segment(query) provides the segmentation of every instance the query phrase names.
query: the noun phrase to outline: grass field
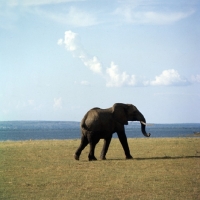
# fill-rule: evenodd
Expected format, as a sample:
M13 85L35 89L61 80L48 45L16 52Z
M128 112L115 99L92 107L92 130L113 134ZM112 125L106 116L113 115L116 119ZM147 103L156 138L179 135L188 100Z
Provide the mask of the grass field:
M38 199L74 199L110 199L114 200L131 199L188 199L200 199L200 138L178 138L148 139L144 138L142 139L129 139L129 144L133 160L125 160L123 151L118 139L113 139L107 154L107 160L102 161L100 160L91 162L87 161L88 147L81 154L80 161L74 161L73 155L81 140L56 140L42 141L0 142L0 199ZM96 146L96 156L99 157L102 146L102 141Z

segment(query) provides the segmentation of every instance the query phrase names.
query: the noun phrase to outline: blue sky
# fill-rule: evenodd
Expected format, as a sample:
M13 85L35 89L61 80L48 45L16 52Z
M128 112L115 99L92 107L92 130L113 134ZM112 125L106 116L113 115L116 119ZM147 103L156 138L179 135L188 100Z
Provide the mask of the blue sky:
M1 0L0 7L0 120L49 120L80 121L85 113L92 107L108 108L117 102L130 103L136 106L144 115L147 121L151 123L200 123L200 39L200 2L196 0L167 0L111 0L107 1L101 0Z

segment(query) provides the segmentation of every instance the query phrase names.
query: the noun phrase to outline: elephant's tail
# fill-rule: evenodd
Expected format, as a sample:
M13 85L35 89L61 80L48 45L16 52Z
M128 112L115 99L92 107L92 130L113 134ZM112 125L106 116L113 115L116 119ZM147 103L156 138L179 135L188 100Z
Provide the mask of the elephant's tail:
M86 120L87 115L85 115L81 122L81 130L83 135L86 136L89 131L90 133L90 131L86 125L85 122L85 118Z
M93 108L87 112L81 122L81 130L83 135L86 136L87 136L87 133L91 133L93 131L89 130L89 129L85 123L86 120L90 111L99 109L101 108L96 107L94 108Z

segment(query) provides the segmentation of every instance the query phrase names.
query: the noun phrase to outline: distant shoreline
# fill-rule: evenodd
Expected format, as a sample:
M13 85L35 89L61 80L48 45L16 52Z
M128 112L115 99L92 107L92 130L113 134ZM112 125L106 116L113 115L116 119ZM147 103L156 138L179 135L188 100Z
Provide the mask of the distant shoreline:
M65 120L0 120L0 124L2 122L61 122L64 123L62 122L66 123L64 122L71 123L80 123L81 121ZM189 125L192 124L190 125L195 124L200 124L200 122L191 122L187 123L189 122L185 123L187 122L171 123L162 123L152 122L148 122L146 123L152 126L153 125L178 125L187 124ZM129 121L129 124L127 125L133 124L138 122L139 124L139 121Z
M200 132L194 132L194 136L196 137L200 137Z
M60 139L58 140L67 139L80 139L81 135L80 122L70 121L0 121L0 141L5 141L9 140L13 141L30 140L43 140ZM166 138L177 137L200 137L200 123L193 123L171 124L155 124L147 123L152 125L146 127L147 132L151 133L151 138L163 138L168 137ZM125 131L128 138L143 138L144 136L141 131L140 122L132 122L125 126ZM113 134L113 138L117 138L117 133Z

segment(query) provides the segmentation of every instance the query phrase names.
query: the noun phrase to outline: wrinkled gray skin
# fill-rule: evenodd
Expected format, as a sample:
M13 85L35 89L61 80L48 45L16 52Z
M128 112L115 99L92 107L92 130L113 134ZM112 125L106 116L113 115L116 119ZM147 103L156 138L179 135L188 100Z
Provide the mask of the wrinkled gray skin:
M132 159L133 157L131 156L125 132L124 125L128 125L128 121L138 121L146 123L146 121L144 117L136 107L131 104L116 103L110 108L106 109L94 108L88 111L84 117L81 122L81 130L82 134L81 143L74 155L74 159L78 160L82 151L89 143L90 145L90 149L88 157L89 161L97 160L94 154L96 144L98 143L100 139L104 139L104 143L100 158L104 160L106 159L106 155L112 136L112 134L116 132L123 148L125 153L126 159ZM150 132L148 135L145 130L145 125L141 123L141 130L144 136L150 137Z

